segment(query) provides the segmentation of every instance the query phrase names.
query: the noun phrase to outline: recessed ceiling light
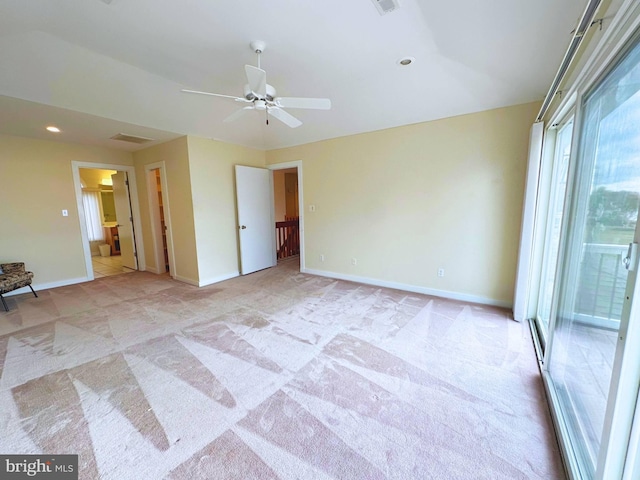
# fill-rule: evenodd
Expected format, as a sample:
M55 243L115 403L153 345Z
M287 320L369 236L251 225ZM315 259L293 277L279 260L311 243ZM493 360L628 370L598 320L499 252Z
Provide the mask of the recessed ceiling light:
M397 61L398 65L405 66L411 65L411 64L415 62L415 58L413 57L406 57L402 58Z
M47 126L46 128L49 132L60 133L61 131L58 127L52 126Z

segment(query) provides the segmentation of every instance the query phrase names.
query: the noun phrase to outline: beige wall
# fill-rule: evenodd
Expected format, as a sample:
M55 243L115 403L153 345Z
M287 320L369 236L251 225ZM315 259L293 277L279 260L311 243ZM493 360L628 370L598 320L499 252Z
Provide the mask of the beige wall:
M124 165L132 165L132 157L130 153L110 149L0 135L0 204L2 208L2 222L0 228L0 262L24 261L29 269L35 273L34 286L52 286L71 283L86 278L85 262L71 165L72 161L91 162ZM68 210L69 217L62 217L62 209Z
M111 175L117 173L117 170L89 169L81 168L79 171L80 177L84 187L94 189L101 188L103 179L107 179L111 180Z
M459 297L507 306L512 303L528 144L529 128L539 108L539 103L527 104L267 152L267 164L299 160L303 162L305 214L305 267L312 272L332 274L435 293L454 292ZM438 268L445 268L445 277L437 277ZM315 205L316 212L308 211L311 204Z
M191 181L193 200L198 264L200 271L199 281L202 286L208 284L238 275L239 263L235 192L235 176L234 165L265 167L265 152L213 140L189 136L188 143Z
M164 271L163 267L156 265L150 219L149 204L149 196L145 166L153 163L164 162L167 180L167 192L169 207L169 216L171 231L167 233L172 238L175 261L173 267L174 278L197 285L199 281L198 264L196 249L194 217L187 137L186 136L132 153L135 164L137 184L139 194L144 241L145 261L148 266L157 271Z
M233 164L260 166L302 159L304 180L306 269L313 272L503 305L512 303L529 128L539 106L534 103L266 152L195 137L184 137L130 154L114 150L0 135L0 178L7 179L0 190L0 204L7 205L0 240L0 261L24 260L36 274L36 284L65 284L86 276L70 161L135 165L147 266L157 268L153 251L145 165L163 161L166 167L172 236L175 255L174 270L175 278L201 286L234 275L239 270ZM445 268L445 278L437 277L437 268ZM61 217L61 209L69 210L69 217ZM316 212L308 212L311 204L316 206Z

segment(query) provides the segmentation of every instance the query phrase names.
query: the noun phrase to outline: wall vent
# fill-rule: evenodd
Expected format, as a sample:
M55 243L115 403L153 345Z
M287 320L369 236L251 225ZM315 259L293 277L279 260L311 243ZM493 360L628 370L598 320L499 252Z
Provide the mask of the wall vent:
M399 4L399 0L372 0L381 16L391 12L392 12L398 9L400 5Z
M128 142L132 143L141 144L149 142L154 140L154 139L125 134L120 133L110 137L110 139Z

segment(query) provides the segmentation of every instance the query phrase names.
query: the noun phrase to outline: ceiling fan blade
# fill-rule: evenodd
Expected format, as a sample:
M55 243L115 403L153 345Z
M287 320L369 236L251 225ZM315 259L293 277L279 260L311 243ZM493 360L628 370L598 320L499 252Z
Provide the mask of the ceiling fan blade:
M201 91L198 91L186 89L182 89L181 91L186 93L190 93L197 94L213 96L233 99L237 101L241 101L246 100L242 98L234 96L219 94Z
M252 110L255 108L252 106L247 106L236 111L223 120L225 121L223 122L228 123L234 121L241 117L245 114L250 110Z
M286 108L295 108L312 109L329 110L331 107L331 103L330 99L322 98L307 98L285 97L277 97L274 101L279 106Z
M288 126L292 128L295 128L303 124L302 122L287 112L277 107L268 107L268 113Z
M249 86L251 90L255 94L259 97L264 99L266 96L266 72L259 68L249 65L245 65L245 70Z

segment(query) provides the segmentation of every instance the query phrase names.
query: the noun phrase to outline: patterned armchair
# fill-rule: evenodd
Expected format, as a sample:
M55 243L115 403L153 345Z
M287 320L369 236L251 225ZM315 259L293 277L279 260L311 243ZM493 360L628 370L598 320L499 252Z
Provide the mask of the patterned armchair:
M32 272L26 271L24 263L20 262L16 263L10 263L0 264L0 298L6 311L10 311L2 294L27 286L29 286L36 298L38 296L31 285L34 274Z

